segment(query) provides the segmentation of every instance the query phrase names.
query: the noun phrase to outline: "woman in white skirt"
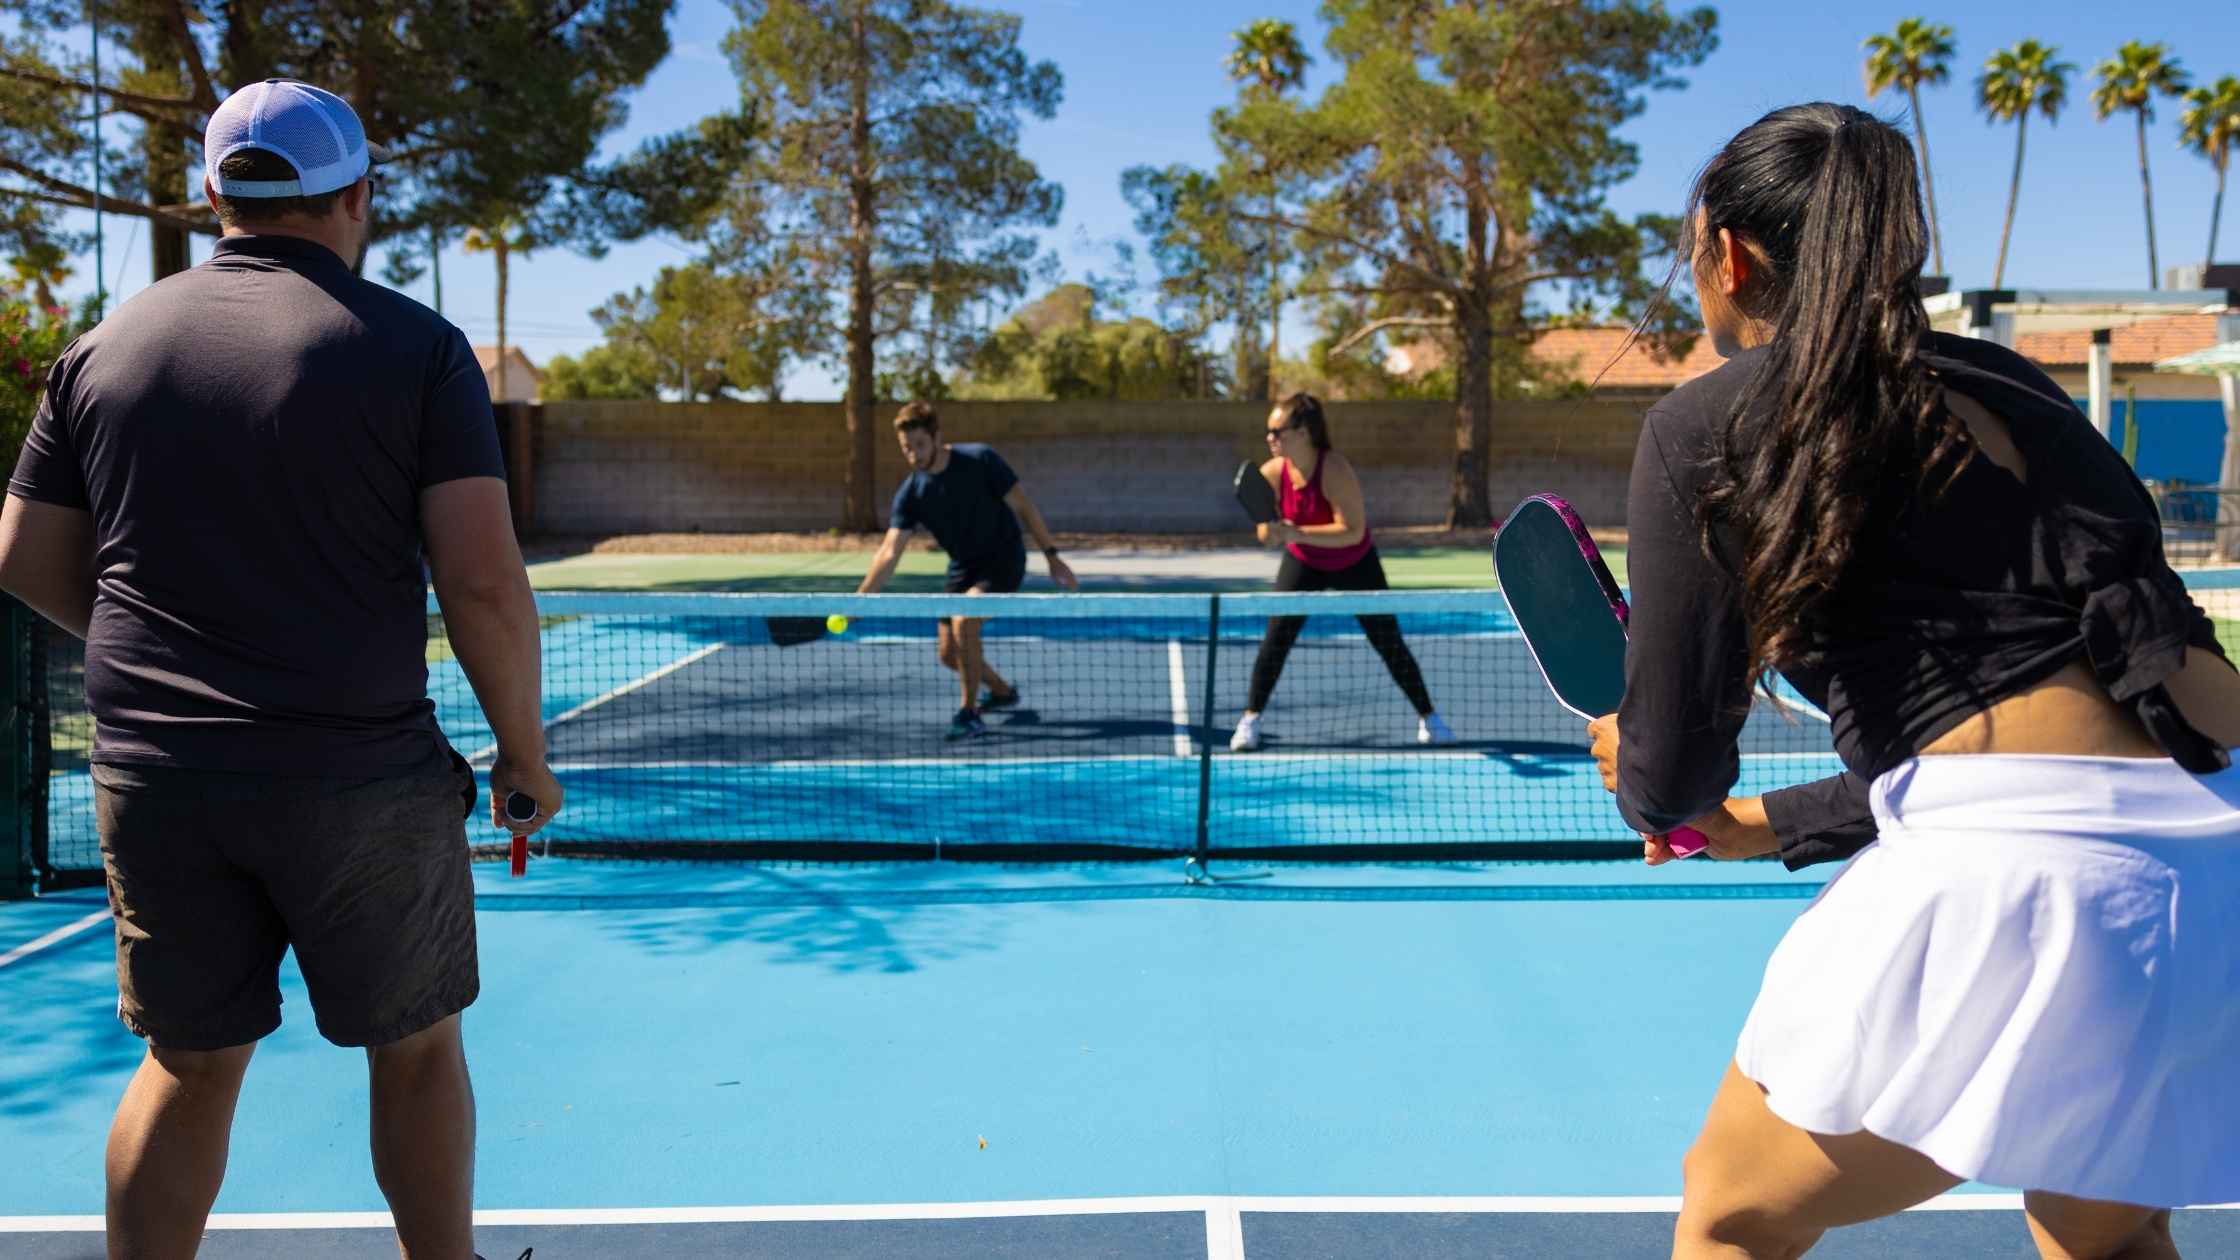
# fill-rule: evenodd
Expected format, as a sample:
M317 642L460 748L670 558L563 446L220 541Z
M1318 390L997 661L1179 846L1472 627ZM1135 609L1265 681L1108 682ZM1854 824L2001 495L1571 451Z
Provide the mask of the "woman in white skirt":
M1850 859L1778 946L1686 1170L1676 1258L1800 1256L1828 1228L1890 1214L1972 1180L2021 1189L2042 1255L2075 1259L2173 1257L2168 1207L2240 1200L2240 778L2227 751L2240 742L2240 678L2162 555L2156 508L2130 470L2045 374L2000 345L1932 332L1917 289L1926 246L1912 150L1901 133L1855 108L1815 103L1776 111L1736 136L1699 176L1690 207L1693 276L1709 334L1728 361L1652 409L1636 455L1629 500L1632 639L1622 711L1591 726L1606 779L1654 864L1672 857L1658 836L1685 822L1708 835L1715 858L1778 854L1791 865ZM1750 687L1776 670L1827 711L1848 774L1780 797L1729 799Z

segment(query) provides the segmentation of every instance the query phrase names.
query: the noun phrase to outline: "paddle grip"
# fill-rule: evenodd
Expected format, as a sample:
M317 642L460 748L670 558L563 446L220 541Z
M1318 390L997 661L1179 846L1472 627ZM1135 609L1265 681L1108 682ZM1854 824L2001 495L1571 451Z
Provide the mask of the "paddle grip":
M1691 857L1701 853L1707 848L1708 840L1702 833L1692 828L1682 826L1663 836L1676 857L1682 858Z
M511 792L505 803L505 810L508 817L517 821L526 821L535 817L539 807L534 799L521 792ZM516 833L511 836L510 853L510 873L512 877L521 877L525 875L528 854L528 839L525 834Z

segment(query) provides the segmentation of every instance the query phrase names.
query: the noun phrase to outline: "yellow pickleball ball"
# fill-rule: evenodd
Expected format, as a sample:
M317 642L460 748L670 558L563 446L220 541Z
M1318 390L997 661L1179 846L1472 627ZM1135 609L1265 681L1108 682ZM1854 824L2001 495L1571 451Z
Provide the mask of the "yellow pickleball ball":
M835 613L830 615L826 619L825 624L828 631L834 634L844 634L849 626L849 619L844 615Z

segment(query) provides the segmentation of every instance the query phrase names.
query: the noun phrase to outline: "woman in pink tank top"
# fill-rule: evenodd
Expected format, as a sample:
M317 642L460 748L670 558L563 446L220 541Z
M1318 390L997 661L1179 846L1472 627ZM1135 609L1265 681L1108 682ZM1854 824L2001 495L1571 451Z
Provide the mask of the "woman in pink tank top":
M1350 462L1331 446L1324 412L1315 397L1301 392L1286 399L1272 411L1265 425L1270 457L1259 470L1276 491L1282 520L1258 527L1262 542L1286 548L1274 587L1279 591L1377 591L1389 586L1371 536L1361 484ZM1456 737L1436 712L1418 665L1402 637L1396 616L1366 613L1356 618L1417 716L1416 742L1428 745L1453 743ZM1254 666L1246 707L1230 743L1232 751L1256 751L1263 741L1262 717L1305 616L1270 617Z

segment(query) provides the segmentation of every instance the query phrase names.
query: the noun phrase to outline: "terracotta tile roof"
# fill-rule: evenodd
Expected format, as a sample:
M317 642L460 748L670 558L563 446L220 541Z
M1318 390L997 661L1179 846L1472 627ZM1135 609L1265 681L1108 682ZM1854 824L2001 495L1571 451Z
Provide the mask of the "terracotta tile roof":
M1631 331L1626 327L1556 328L1540 333L1528 351L1535 361L1564 368L1574 379L1604 388L1639 389L1670 389L1723 363L1712 347L1708 337L1700 334L1685 357L1671 361L1654 356L1645 344L1626 345ZM1444 346L1432 340L1397 346L1386 356L1385 367L1395 373L1415 378L1446 365L1448 356Z
M1535 339L1529 352L1533 358L1543 363L1567 366L1572 375L1583 383L1595 384L1602 388L1672 388L1719 366L1725 360L1715 352L1707 335L1698 335L1686 355L1674 361L1654 356L1647 345L1638 342L1627 347L1629 329L1617 327L1548 330Z
M2144 367L2171 356L2204 349L2218 343L2215 314L2185 314L2144 320L2113 329L2110 340L2114 364ZM2088 365L2091 337L2089 329L2064 332L2019 333L2016 338L2016 350L2045 368L2080 367Z

